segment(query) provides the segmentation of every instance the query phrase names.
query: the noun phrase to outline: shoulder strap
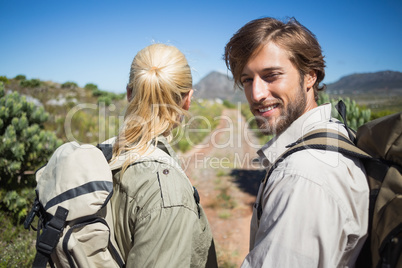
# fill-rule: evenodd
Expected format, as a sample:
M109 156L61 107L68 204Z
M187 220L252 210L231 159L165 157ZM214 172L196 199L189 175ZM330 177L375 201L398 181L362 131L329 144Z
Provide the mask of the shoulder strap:
M113 146L112 144L104 143L100 143L102 144L98 144L96 147L100 149L104 155L107 161L109 162L113 155Z
M107 143L102 143L95 146L99 149L100 149L108 162L112 159L113 155L113 144ZM115 260L119 266L120 267L125 267L124 260L123 260L119 251L117 247L111 242L110 242L108 247ZM95 219L95 221L101 221L105 224L107 225L106 221L98 219ZM110 236L109 239L111 239Z
M350 128L349 127L347 123L347 117L346 113L347 111L345 103L341 100L339 100L339 101L335 106L335 107L337 110L342 119L349 136L350 139L355 145L356 141L356 132Z
M278 165L287 157L294 153L304 150L309 149L324 150L338 152L346 156L353 157L361 159L371 159L372 157L368 154L360 149L347 137L338 131L330 129L320 129L310 132L299 139L295 142L286 146L288 148L274 163L268 171L266 176L263 182L265 187L266 180L267 180ZM259 221L262 214L262 209L261 200L257 200L256 206L257 210L257 217Z
M299 139L295 142L286 146L288 148L276 161L270 169L268 173L267 177L269 177L273 171L285 158L294 153L300 151L307 149L312 149L325 150L337 152L341 153L344 155L358 158L363 159L367 159L372 157L357 147L350 139L338 131L329 129L318 129L307 134Z
M59 241L62 232L65 226L66 220L68 214L68 210L64 209L63 207L59 206L54 216L45 227L40 235L38 236L36 246L37 251L33 263L33 268L45 268L48 262L53 268L53 263L50 256Z

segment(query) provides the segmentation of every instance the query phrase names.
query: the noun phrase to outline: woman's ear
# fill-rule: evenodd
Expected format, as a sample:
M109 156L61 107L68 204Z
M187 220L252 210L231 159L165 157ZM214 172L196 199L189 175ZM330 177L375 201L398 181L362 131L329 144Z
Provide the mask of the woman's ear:
M132 97L132 90L127 84L126 88L127 98L128 102L130 102Z
M182 107L183 109L188 111L190 107L191 101L192 96L194 91L192 88L188 93L187 92L183 99L183 105Z

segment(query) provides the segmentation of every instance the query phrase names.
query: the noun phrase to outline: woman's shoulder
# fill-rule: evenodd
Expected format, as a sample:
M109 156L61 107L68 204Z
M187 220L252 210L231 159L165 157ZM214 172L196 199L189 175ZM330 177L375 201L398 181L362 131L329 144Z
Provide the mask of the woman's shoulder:
M146 195L157 195L162 197L163 206L183 206L192 205L194 202L194 191L190 181L175 159L174 159L157 147L151 154L142 157L128 167L120 181L122 188L133 198L135 198Z

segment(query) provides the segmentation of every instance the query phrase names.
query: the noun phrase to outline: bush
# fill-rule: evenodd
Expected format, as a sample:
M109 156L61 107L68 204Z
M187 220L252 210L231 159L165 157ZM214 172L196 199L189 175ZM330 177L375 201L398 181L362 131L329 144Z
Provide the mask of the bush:
M92 90L92 95L95 97L99 97L104 95L106 93L102 91L96 88L97 89Z
M32 203L36 196L35 190L31 187L26 187L17 191L17 190L8 191L4 190L0 190L0 199L3 204L5 211L9 213L16 222L19 223L23 221L28 213L29 208L31 207Z
M20 75L22 74L18 75L13 79L20 80L26 80L26 76L24 75Z
M344 98L342 99L346 106L347 119L347 123L349 127L355 130L362 125L370 121L371 119L371 110L363 108L358 106L355 101L348 98ZM341 117L335 107L335 106L341 98L335 99L330 99L328 94L321 92L319 96L319 100L317 102L318 105L321 105L325 103L332 103L332 116L342 121Z
M88 83L83 87L86 89L91 91L95 91L98 90L98 86L92 83Z
M3 84L9 84L10 83L9 79L5 76L0 76L0 82L3 82Z
M61 85L61 88L66 89L74 89L78 87L78 85L74 82L69 81L64 83Z
M223 105L227 108L232 109L236 108L236 105L227 100L223 100Z
M371 116L371 120L372 120L386 116L396 113L394 111L386 109L387 110L384 110L372 113Z
M112 92L108 92L106 91L100 90L96 87L97 88L92 88L92 95L95 97L101 97L108 98L111 100L119 100L124 99L126 95L125 93L117 94ZM100 102L99 99L98 102Z
M101 96L98 98L98 102L99 104L101 103L106 105L104 106L108 106L112 103L112 99L109 96L105 95Z
M0 203L18 219L22 219L26 213L26 203L20 199L24 199L24 189L34 186L35 182L34 178L25 173L31 173L46 162L48 158L61 143L54 133L43 130L43 123L48 119L48 115L42 107L37 107L32 103L26 101L25 97L20 96L17 92L5 95L3 84L0 81L0 141L0 180L3 192Z
M33 88L38 87L42 84L41 83L39 79L32 79L30 80L21 80L20 82L20 86L24 87L28 87Z

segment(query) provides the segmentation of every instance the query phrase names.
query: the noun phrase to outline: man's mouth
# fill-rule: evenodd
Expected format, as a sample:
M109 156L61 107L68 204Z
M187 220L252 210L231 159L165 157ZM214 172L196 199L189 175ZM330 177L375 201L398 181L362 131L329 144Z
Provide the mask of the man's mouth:
M268 107L259 108L258 110L260 113L264 113L269 111L279 106L277 105L279 104L273 104L275 105L266 106Z

